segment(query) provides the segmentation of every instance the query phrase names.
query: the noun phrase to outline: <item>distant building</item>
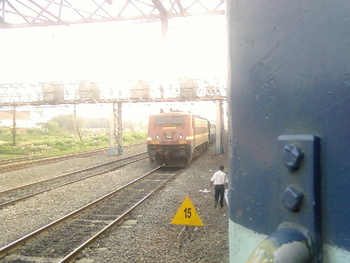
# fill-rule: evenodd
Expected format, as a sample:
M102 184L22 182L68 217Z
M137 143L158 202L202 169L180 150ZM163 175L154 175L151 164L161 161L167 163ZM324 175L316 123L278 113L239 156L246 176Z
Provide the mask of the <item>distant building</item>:
M15 114L16 127L19 128L38 128L39 126L38 127L36 123L31 116L30 111L16 111ZM0 111L0 126L3 127L13 127L14 111Z

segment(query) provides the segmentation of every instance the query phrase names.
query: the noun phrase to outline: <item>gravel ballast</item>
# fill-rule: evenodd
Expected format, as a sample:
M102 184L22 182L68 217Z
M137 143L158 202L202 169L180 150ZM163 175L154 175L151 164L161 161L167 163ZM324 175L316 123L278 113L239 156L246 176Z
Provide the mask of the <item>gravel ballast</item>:
M228 238L228 209L226 203L224 208L214 208L213 195L214 188L210 188L210 178L222 163L228 169L228 157L226 153L220 156L215 155L215 150L213 146L161 190L153 195L136 209L124 223L101 237L97 242L91 244L89 248L84 250L81 257L77 262L210 262L229 263ZM0 230L3 235L0 242L1 247L17 238L77 208L139 176L154 167L146 158L141 164L128 166L117 170L104 176L57 189L0 210ZM80 166L92 166L94 162L104 162L113 157L103 157L101 161L96 157L74 162L75 164L67 162L48 166L26 169L26 174L36 174L27 176L44 179L48 175L48 169L53 170L56 175L74 169L75 165ZM204 226L188 226L169 224L180 207L186 196L189 196ZM16 176L6 172L6 186L10 188L8 178ZM124 155L132 154L133 148L124 150ZM19 184L17 178L14 184ZM3 174L0 178L4 179ZM17 172L17 176L21 174Z

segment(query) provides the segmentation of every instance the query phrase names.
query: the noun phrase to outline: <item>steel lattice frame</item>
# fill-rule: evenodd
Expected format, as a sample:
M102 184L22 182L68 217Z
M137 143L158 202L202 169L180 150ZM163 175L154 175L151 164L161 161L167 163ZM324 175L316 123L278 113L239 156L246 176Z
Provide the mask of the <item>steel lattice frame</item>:
M166 102L181 101L200 100L205 101L218 99L223 101L226 97L226 83L219 79L215 79L210 82L198 80L188 80L187 86L185 90L187 93L193 89L199 94L192 97L182 97L180 93L180 87L174 88L174 94L169 94L166 98L159 94L154 97L150 96L150 90L148 92L134 88L135 89L128 88L129 94L122 94L117 90L106 89L99 83L89 83L85 88L82 86L83 82L69 83L24 83L0 84L0 107L19 106L59 105L62 104L95 103L128 102L128 103L141 102L155 102L168 101ZM93 84L93 88L90 84Z
M197 15L207 15L224 14L225 10L225 0L128 0L34 0L0 0L0 28L10 28L57 25L66 25L82 23L132 20L155 21L161 20L166 23L169 18L176 17L181 17Z

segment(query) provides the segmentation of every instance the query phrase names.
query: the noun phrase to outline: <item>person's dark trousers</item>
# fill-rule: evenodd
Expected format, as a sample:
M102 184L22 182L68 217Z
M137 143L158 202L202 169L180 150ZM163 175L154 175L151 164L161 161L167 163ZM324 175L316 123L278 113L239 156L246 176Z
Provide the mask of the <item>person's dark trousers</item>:
M224 198L225 186L223 185L215 185L215 193L214 198L215 204L217 204L220 198L220 206L222 209L223 205Z

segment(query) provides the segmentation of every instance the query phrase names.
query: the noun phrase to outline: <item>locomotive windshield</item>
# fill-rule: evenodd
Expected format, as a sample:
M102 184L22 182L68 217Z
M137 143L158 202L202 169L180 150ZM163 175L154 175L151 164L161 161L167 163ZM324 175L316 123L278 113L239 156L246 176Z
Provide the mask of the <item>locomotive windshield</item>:
M168 117L158 116L160 117L156 117L155 120L155 124L160 124L158 125L163 124L167 124L168 122Z
M173 116L171 120L171 124L181 124L185 123L185 119L184 116Z
M170 123L169 121L169 117L165 116L158 116L156 117L155 118L155 123L156 125L171 124L184 124L185 122L185 117L183 116L171 116L170 119Z

